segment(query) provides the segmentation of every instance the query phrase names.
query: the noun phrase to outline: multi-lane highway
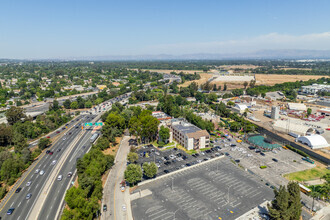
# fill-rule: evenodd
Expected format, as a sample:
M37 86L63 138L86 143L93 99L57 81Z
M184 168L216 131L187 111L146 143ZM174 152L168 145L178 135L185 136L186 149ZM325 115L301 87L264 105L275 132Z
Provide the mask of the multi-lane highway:
M59 217L65 194L66 191L69 187L76 171L76 164L77 158L81 157L91 148L90 138L95 131L85 129L81 130L81 124L92 121L95 122L102 113L110 109L113 103L117 102L126 103L131 93L128 93L104 102L90 110L88 115L82 115L73 120L63 128L59 129L51 134L45 136L54 139L52 146L48 150L54 153L48 154L44 151L39 157L29 168L15 185L5 198L0 205L0 216L4 219L13 219L17 220L24 219L40 219L44 220L51 219L55 219ZM11 208L15 208L10 216L5 213ZM70 171L74 175L71 177L67 177ZM62 179L58 180L58 175L62 175ZM31 198L27 199L27 194L31 194ZM21 188L19 192L15 192L17 188ZM30 181L30 185L26 184Z
M67 129L62 130L62 132L56 135L59 137L53 137L56 139L52 145L48 150L52 151L54 154L46 154L45 152L39 156L38 160L36 160L24 174L20 180L9 193L5 199L1 204L0 209L0 215L2 218L19 220L20 219L28 219L28 214L32 208L34 203L46 181L49 177L57 162L65 152L70 143L82 132L80 124L91 120L92 115L87 118L83 116L79 116L77 120L79 121L75 120L68 124ZM9 208L15 208L14 212L10 215L5 214ZM27 194L31 193L32 195L30 199L26 199ZM22 189L18 193L15 192L18 188ZM57 161L53 166L52 161ZM45 171L43 175L41 175L41 171ZM26 185L28 182L32 183L28 186ZM39 172L35 171L39 169ZM74 167L72 173L75 169Z
M60 170L56 174L54 177L53 184L48 191L47 196L42 207L40 207L40 211L38 215L38 219L47 220L47 219L51 220L55 219L60 212L62 202L68 187L71 183L72 179L68 174L70 172L75 173L77 159L81 157L90 149L91 145L90 139L94 130L86 130L79 139L78 143L77 143L75 148L71 152L67 159L64 163ZM63 176L62 180L58 179L59 175Z

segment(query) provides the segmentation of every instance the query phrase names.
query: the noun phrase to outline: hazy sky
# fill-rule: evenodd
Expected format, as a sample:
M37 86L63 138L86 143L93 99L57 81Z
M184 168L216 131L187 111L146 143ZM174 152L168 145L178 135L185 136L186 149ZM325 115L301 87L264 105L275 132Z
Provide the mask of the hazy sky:
M177 55L191 53L231 53L255 51L262 49L325 49L330 50L330 1L324 0L198 0L137 0L133 1L119 0L115 1L109 0L38 0L0 0L0 58L57 58L110 55L167 54Z

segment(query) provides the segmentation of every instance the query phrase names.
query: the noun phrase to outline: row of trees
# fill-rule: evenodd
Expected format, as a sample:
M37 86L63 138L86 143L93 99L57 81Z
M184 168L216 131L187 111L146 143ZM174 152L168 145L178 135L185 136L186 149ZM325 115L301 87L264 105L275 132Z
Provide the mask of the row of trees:
M28 147L27 140L36 138L52 130L57 128L68 121L70 117L64 115L59 111L49 111L44 115L38 116L35 122L32 122L32 118L26 116L23 109L15 107L12 107L7 110L6 115L8 121L8 125L2 124L0 126L0 180L3 181L2 188L2 192L6 191L7 187L13 184L21 175L23 170L24 170L32 163L33 159L39 155L44 148L50 145L50 141L47 139L40 139L39 147L32 152ZM14 152L9 151L14 146Z
M158 170L158 168L154 162L145 162L144 164L143 162L142 168L137 164L129 164L126 169L124 173L124 176L126 180L129 184L134 185L138 182L141 181L143 176L146 178L152 178L157 174ZM143 168L143 172L142 170Z

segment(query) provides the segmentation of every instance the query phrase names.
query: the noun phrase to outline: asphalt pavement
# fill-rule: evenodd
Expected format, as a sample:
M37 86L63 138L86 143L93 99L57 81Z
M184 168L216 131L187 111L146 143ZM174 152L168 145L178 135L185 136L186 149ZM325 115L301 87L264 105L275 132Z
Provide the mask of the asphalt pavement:
M56 179L53 184L51 188L48 192L48 194L40 213L38 219L46 220L49 219L55 219L56 215L60 212L61 205L67 189L74 177L68 177L69 172L75 173L76 167L76 163L77 159L83 156L90 148L92 144L89 139L92 135L90 129L82 136L74 148L75 150L72 151L67 159L56 176ZM62 180L57 179L59 175L63 175Z
M2 202L0 210L0 215L2 218L19 220L22 219L27 219L28 214L31 210L36 199L38 194L51 173L55 165L51 165L52 161L54 160L58 161L64 152L65 152L66 148L75 138L81 131L80 126L76 126L81 124L79 123L83 123L90 119L83 118L78 121L74 120L74 122L68 124L68 129L64 129L60 134L55 133L52 135L59 135L58 140L53 143L51 147L46 150L54 151L53 155L47 154L44 152L39 156L38 160L36 160L24 174L23 176L8 194L4 201ZM15 209L12 215L7 215L6 213L9 208L15 208ZM41 175L34 172L38 169L43 170L45 174ZM27 200L25 196L29 193L33 194L31 198ZM21 189L20 193L15 193L15 190L20 187ZM26 187L27 181L31 181L31 185ZM65 133L70 133L71 131L71 135L65 135ZM59 151L57 150L62 149Z

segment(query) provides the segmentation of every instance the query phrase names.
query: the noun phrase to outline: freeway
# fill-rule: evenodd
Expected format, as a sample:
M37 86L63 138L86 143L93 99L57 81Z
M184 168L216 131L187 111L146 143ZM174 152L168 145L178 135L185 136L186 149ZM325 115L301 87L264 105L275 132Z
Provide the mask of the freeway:
M27 214L30 212L37 197L53 170L55 166L51 164L53 160L59 161L62 156L65 152L67 147L76 137L81 131L80 127L79 125L90 120L82 116L79 116L78 121L75 120L68 124L68 129L58 134L52 134L58 136L49 149L47 149L53 151L53 155L47 154L44 151L39 157L29 168L23 175L22 177L9 193L1 204L0 209L0 215L3 219L6 216L6 219L13 219L18 220L23 219L27 219ZM7 210L10 208L15 208L14 212L10 215L6 215ZM27 193L31 193L32 195L30 199L26 199ZM16 193L15 192L17 188L21 188L20 192ZM28 182L32 182L30 186L26 186ZM40 171L44 171L44 175L41 175ZM40 170L37 174L36 170L38 169Z
M47 220L48 219L55 219L60 212L62 202L68 187L71 183L74 177L67 176L69 172L75 173L76 167L76 163L77 159L83 156L90 148L92 144L90 141L90 137L92 136L92 130L87 130L80 139L68 157L68 158L63 164L63 165L59 171L54 177L57 178L53 182L53 184L47 194L47 196L42 207L40 207L40 212L37 219ZM63 176L62 180L57 179L59 175ZM32 219L32 216L29 217Z

